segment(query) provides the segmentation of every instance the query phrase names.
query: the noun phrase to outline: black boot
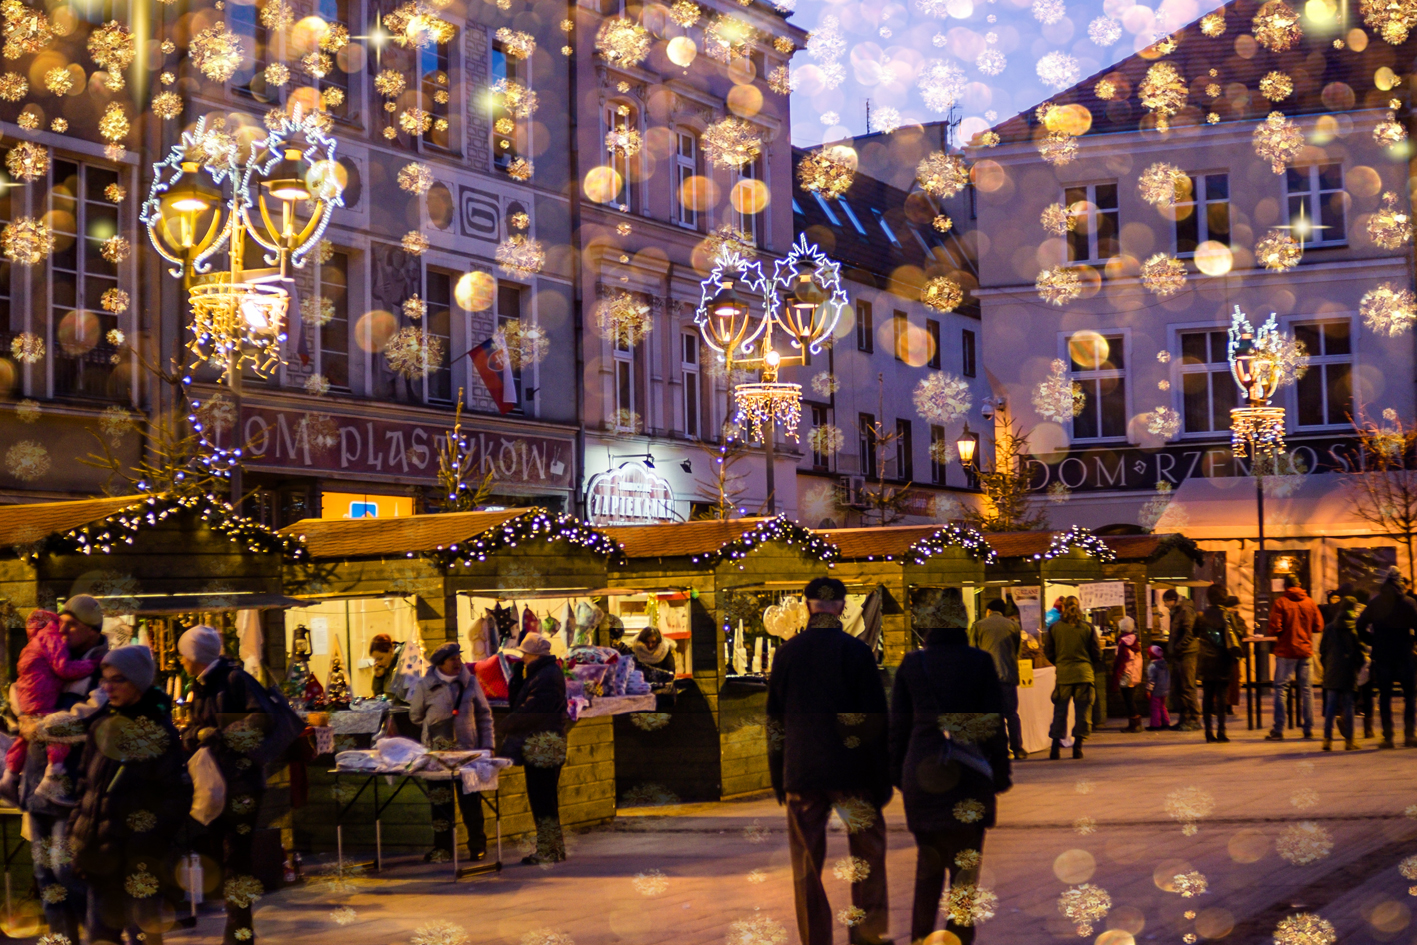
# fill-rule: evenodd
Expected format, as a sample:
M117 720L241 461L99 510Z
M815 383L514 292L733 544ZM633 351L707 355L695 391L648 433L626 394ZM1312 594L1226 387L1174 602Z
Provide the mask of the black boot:
M1141 716L1134 716L1130 718L1130 725L1126 731L1129 733L1138 733L1142 731Z
M1072 747L1072 759L1083 759L1082 743L1082 739L1077 739Z
M1230 741L1227 736L1225 727L1222 723L1217 729L1216 741L1220 743L1227 743Z
M1061 740L1055 738L1052 742L1049 758L1051 760L1059 760L1061 757Z
M1205 726L1205 740L1208 744L1216 741L1212 728L1211 723L1207 722Z

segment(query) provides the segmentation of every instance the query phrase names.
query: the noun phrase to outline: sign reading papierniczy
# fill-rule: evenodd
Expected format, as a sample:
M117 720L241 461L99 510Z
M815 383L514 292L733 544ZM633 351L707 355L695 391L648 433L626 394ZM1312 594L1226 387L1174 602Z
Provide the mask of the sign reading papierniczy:
M411 479L435 480L438 468L438 455L449 431L446 425L292 410L243 404L242 425L251 465L323 472L342 475L375 475ZM482 476L491 471L496 482L564 489L572 487L574 438L531 433L509 433L498 430L479 430L465 415L462 434Z
M638 462L630 462L610 471L593 476L587 488L587 510L590 523L599 526L620 526L654 524L680 520L675 512L673 491L669 482Z

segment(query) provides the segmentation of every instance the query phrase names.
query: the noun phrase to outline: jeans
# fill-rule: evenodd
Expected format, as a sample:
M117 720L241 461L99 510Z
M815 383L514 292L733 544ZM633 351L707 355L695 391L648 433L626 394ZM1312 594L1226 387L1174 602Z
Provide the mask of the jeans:
M1018 707L1018 685L1001 684L1004 707L1004 714L1008 735L1010 750L1015 753L1023 752L1020 717Z
M1201 713L1200 696L1196 683L1198 651L1192 650L1176 654L1172 660L1172 679L1175 702L1181 724L1196 723Z
M943 911L948 917L949 911L940 909L945 877L948 872L952 889L968 884L978 884L979 866L964 870L955 861L961 851L969 849L982 853L985 831L984 827L969 825L945 831L918 832L914 834L917 847L917 862L911 925L911 942L918 942L927 938L934 930L938 915ZM962 945L970 945L975 935L975 925L959 925L947 920L945 930L954 935Z
M846 801L861 815L847 820L847 841L850 854L866 861L870 871L863 881L851 884L852 904L866 913L860 923L850 930L850 942L875 941L886 936L889 920L885 857L887 842L885 818L869 799L851 793L832 791L788 792L786 810L798 929L802 945L832 945L834 929L833 914L821 878L826 859L826 828L834 806ZM933 906L938 909L938 892Z
M1347 740L1354 739L1354 725L1355 693L1351 691L1325 689L1323 693L1324 701L1324 722L1323 737L1326 741L1331 740L1335 718L1341 715L1340 726L1340 733Z
M1299 687L1299 720L1306 736L1312 735L1313 725L1313 697L1310 679L1310 665L1308 656L1295 659L1276 657L1273 704L1273 732L1282 734L1287 724L1286 694L1291 684Z
M1227 699L1229 686L1229 679L1224 680L1202 680L1203 700L1203 715L1205 730L1210 733L1212 726L1212 715L1218 717L1218 730L1223 736L1225 732L1228 709Z
M1094 693L1094 686L1091 682L1079 684L1056 684L1052 696L1054 708L1053 720L1050 729L1050 737L1056 742L1061 740L1066 736L1068 708L1070 702L1073 706L1074 720L1072 735L1076 742L1081 743L1090 733L1091 709Z
M1413 661L1410 657L1405 660L1378 663L1375 659L1372 669L1372 676L1378 692L1378 701L1384 739L1394 738L1394 728L1392 712L1392 697L1395 688L1400 688L1404 699L1404 734L1410 737L1414 735L1414 724L1417 720L1417 680Z

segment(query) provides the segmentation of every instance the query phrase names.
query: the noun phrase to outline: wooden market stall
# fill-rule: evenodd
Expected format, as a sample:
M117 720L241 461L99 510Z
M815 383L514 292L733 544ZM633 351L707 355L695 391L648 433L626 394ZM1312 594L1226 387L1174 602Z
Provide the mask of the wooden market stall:
M971 619L977 618L975 592L985 584L985 565L995 560L993 549L976 530L958 526L923 525L919 526L888 526L827 530L821 534L839 547L841 558L834 567L835 575L851 586L879 587L882 597L882 664L897 667L906 652L922 644L911 625L909 605L912 589L920 587L958 587L965 591L963 597Z
M1115 560L1102 566L1101 583L1122 582L1125 586L1125 595L1109 594L1108 599L1123 596L1122 604L1111 606L1108 616L1114 620L1124 615L1134 618L1143 649L1166 639L1168 629L1159 597L1165 589L1175 587L1184 595L1192 592L1187 590L1211 583L1203 567L1205 557L1196 544L1182 534L1105 535L1100 538L1116 555Z
M346 654L353 694L367 695L370 672L359 665L368 655L368 642L379 632L428 653L446 641L461 641L465 660L494 655L481 621L484 612L500 607L554 614L582 602L605 606L608 558L618 555L618 546L604 535L567 516L553 516L541 509L511 509L501 511L444 513L383 519L307 520L288 527L284 533L303 539L309 559L286 571L286 592L305 600L306 607L291 612L291 625L303 620L311 647L311 669L317 677L339 652ZM604 822L615 815L614 746L610 716L587 710L569 729L567 759L560 783L561 819L566 827ZM310 806L296 813L290 826L298 849L333 850L336 810L348 800L327 770L332 759L324 758L311 767ZM432 837L428 804L419 792L409 790L381 815L384 851L425 850ZM534 831L520 766L505 770L499 791L504 834L515 836ZM373 850L376 835L371 800L357 802L343 817L345 849ZM494 707L494 724L507 710ZM403 715L403 731L416 737Z
M623 803L663 803L677 800L710 800L768 789L765 724L766 668L772 647L781 641L764 633L763 611L800 592L810 579L830 573L839 552L830 542L780 516L605 528L624 549L624 564L610 566L610 583L647 592L619 597L613 605L627 625L627 640L653 597L662 627L674 625L681 681L674 705L667 711L629 715L615 720L617 788Z

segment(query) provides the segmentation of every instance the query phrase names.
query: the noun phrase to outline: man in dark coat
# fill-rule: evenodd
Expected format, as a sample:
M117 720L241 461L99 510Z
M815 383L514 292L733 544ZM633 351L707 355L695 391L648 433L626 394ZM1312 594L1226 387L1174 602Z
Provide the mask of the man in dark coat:
M1417 606L1403 593L1403 578L1396 568L1391 568L1377 593L1359 617L1356 628L1361 641L1371 647L1371 677L1378 691L1383 737L1380 748L1393 750L1395 736L1391 705L1394 689L1401 687L1404 699L1404 746L1417 748L1417 656L1413 656L1417 633Z
M182 745L189 757L202 748L209 748L226 783L226 803L222 812L208 827L209 853L222 864L225 884L259 889L261 883L254 877L253 854L254 830L265 789L264 766L251 758L272 728L265 702L258 693L261 685L233 660L223 655L220 631L206 625L187 630L177 643L183 669L193 678L190 717L182 733ZM227 895L226 904L227 917L223 945L242 945L255 941L251 915L251 897ZM238 940L237 933L244 930L244 936Z
M564 673L551 651L550 641L539 633L529 632L521 639L523 677L512 681L510 691L510 710L500 727L504 740L501 754L524 766L527 793L537 832L537 850L523 859L523 864L536 865L565 861L566 853L559 817L558 787L560 774L567 757L565 730L567 699Z
M889 922L885 868L886 828L881 809L891 798L886 734L887 702L876 663L868 646L843 631L840 619L846 600L846 586L832 578L816 578L807 585L804 595L810 614L807 628L783 644L776 652L768 686L768 755L772 785L779 802L786 805L799 934L803 945L832 945L833 915L820 878L826 855L826 827L834 807L846 826L851 855L867 862L868 875L852 886L852 901L865 915L849 932L852 943L874 943L884 939Z
M1172 587L1163 594L1163 601L1170 613L1168 640L1168 652L1172 665L1172 684L1179 715L1177 729L1183 731L1200 731L1200 699L1196 684L1199 643L1196 631L1197 612L1192 601L1179 595Z
M998 658L970 646L963 628L966 614L957 588L918 590L912 612L914 629L927 632L925 648L906 654L897 672L892 693L889 745L892 782L901 789L908 827L915 838L918 851L910 941L918 943L932 936L939 913L946 912L946 940L969 945L976 929L969 919L969 895L978 887L980 862L986 829L995 823L996 795L1011 787L1011 762L1003 715L1010 706L995 673ZM941 909L941 895L947 873L951 882L951 909Z
M1242 645L1231 620L1224 607L1226 598L1225 588L1213 583L1207 590L1207 606L1194 626L1198 642L1197 671L1202 684L1205 737L1207 742L1227 742L1226 725L1228 710L1228 690L1236 662L1243 653ZM1213 728L1213 719L1218 720L1218 730Z

